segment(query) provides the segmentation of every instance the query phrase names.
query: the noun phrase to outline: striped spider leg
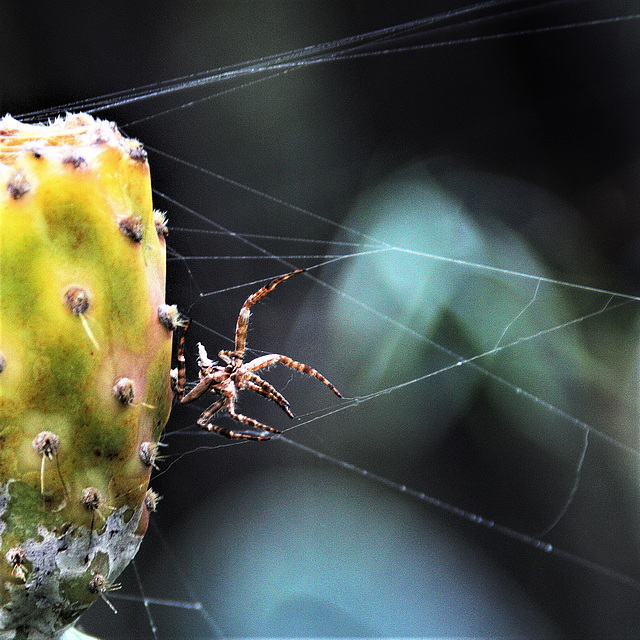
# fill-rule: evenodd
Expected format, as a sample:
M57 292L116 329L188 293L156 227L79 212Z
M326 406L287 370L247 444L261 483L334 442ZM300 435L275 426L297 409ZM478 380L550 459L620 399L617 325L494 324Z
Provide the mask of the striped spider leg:
M188 321L180 340L177 358L179 367L171 373L175 383L175 392L180 403L190 403L209 391L219 397L201 415L197 422L199 426L229 438L260 440L268 440L271 436L266 433L279 434L279 430L259 422L236 411L236 399L239 391L246 389L255 392L279 405L289 417L293 418L288 401L269 383L260 377L256 372L277 363L281 364L319 380L333 391L338 397L342 397L339 391L328 380L312 367L280 354L269 354L258 357L246 363L244 362L247 334L251 307L271 292L282 282L304 271L300 269L275 279L247 298L240 311L236 326L234 351L221 350L218 357L226 364L222 365L209 359L205 347L198 342L199 358L199 381L191 391L185 394L186 380L186 362L184 354L185 338L191 321ZM216 425L211 422L212 418L221 411L225 411L229 417L254 429L257 433L237 431Z

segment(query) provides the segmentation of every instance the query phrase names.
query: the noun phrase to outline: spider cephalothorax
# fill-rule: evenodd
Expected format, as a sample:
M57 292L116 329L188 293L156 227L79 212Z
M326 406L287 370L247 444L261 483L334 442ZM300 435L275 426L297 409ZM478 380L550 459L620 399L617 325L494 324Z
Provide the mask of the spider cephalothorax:
M235 401L239 391L245 389L251 390L276 403L293 419L293 415L287 400L269 383L261 378L256 372L273 364L279 363L318 379L331 389L338 397L342 397L339 391L319 372L307 365L280 354L265 354L245 363L246 340L251 307L274 289L278 284L304 270L296 270L272 281L247 298L241 309L236 326L234 351L220 350L219 357L226 364L222 365L210 360L203 345L199 343L199 382L192 390L185 394L186 377L186 364L184 354L185 337L191 321L186 324L178 349L178 368L172 372L177 397L181 403L189 403L209 391L220 397L202 413L197 422L202 427L230 438L265 440L270 438L263 432L280 433L279 430L261 423L235 411ZM249 426L261 433L248 433L232 430L210 423L214 415L223 410L233 419Z

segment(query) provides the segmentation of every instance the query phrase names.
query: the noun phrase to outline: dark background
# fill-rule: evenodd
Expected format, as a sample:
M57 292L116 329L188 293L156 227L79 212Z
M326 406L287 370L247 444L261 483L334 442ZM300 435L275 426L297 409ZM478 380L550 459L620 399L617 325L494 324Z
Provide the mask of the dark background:
M636 21L631 21L438 47L418 55L402 54L314 67L291 82L298 94L291 109L312 110L312 116L291 112L288 127L295 128L297 118L325 118L333 127L318 141L312 129L308 140L294 139L290 147L299 156L302 143L321 147L312 174L326 168L320 162L340 166L340 180L315 178L312 191L317 194L320 185L348 201L377 168L381 173L415 155L459 154L478 165L535 181L579 208L588 233L605 257L633 276L636 270L635 229L637 194L632 187L639 138ZM7 3L3 5L0 103L4 111L15 114L100 95L368 31L464 7L464 2L403 3L399 8L387 4L278 2L104 3ZM288 149L278 124L271 122L266 132L257 127L290 101L272 87L266 91L268 101L249 123L231 119L243 97L214 101L194 115L182 111L179 119L159 118L130 132L148 140L161 130L165 150L176 151L195 143L190 160L221 155L234 167L240 164L249 125L266 186L279 182ZM638 10L637 2L593 3L515 2L501 8L499 4L469 15L481 23L456 27L466 16L439 23L448 29L413 41L472 40L479 36L629 15ZM168 106L153 101L114 110L108 115L123 124ZM599 201L605 178L609 189L621 187L624 196L616 203ZM213 112L219 114L222 124L202 123ZM327 91L321 104L312 93ZM216 132L215 145L203 130ZM186 126L185 117L200 118ZM509 9L507 18L496 15Z
M571 217L531 216L529 205L516 199L492 213L500 222L522 234L556 278L637 295L639 262L640 41L637 20L476 41L478 36L590 21L640 11L638 2L530 3L513 4L520 12L502 18L496 4L473 16L486 21L419 36L413 43L467 40L421 51L313 66L137 125L127 123L210 93L209 89L119 107L97 115L116 120L131 136L254 188L342 223L360 195L409 162L421 159L442 173L451 164L487 175L504 176L542 190L571 209ZM460 3L228 2L4 3L1 23L0 109L14 115L377 29L464 6ZM436 516L478 545L517 582L559 633L568 637L637 637L640 633L638 590L552 557L445 516ZM484 399L482 391L417 469L382 469L384 474L479 513L493 513L525 532L537 511L536 486L543 492L565 485L528 482L525 458L501 480L470 442L475 429L499 420ZM632 576L638 576L636 462L595 443L593 485L577 520L556 543ZM190 517L209 499L236 509L228 497L241 479L263 468L266 474L305 465L307 459L288 450L234 447L191 457L153 484L165 497L158 519L161 531L180 539ZM149 152L156 188L235 232L288 234L290 210L169 163ZM191 278L181 263L170 263L168 300L192 311L200 321L229 337L246 290L233 297L201 303L197 294L282 273L280 265L255 260L193 265ZM105 609L87 614L86 628L107 638L150 633L143 609L123 610L116 619ZM158 538L142 549L139 562L146 594L190 600L207 598L189 595L182 586L159 584L153 561L167 557ZM200 239L176 231L169 242L182 255L244 254L249 250L225 237ZM270 327L263 344L277 340L279 316L309 290L301 286L260 310ZM636 320L631 310L602 340L623 350ZM152 609L161 620L159 637L180 637L181 614ZM201 223L158 197L156 207L168 210L172 226L197 228ZM193 572L202 551L171 541L178 561ZM369 634L375 626L361 628L353 625L310 628L316 635ZM336 230L315 220L303 223L310 238L332 238ZM532 497L518 520L505 504L529 491ZM203 444L202 437L171 442L170 457ZM173 418L173 430L191 424L198 413L179 407ZM632 428L614 436L637 448L637 432ZM276 243L274 253L303 253L307 250ZM596 397L614 406L621 399L604 392ZM219 624L225 634L241 633L228 621ZM363 458L358 464L375 469L378 460ZM175 567L162 580L180 582ZM208 610L220 623L229 612ZM511 454L529 445L513 440ZM225 538L217 548L222 556L231 542ZM314 441L313 446L325 451L332 443ZM606 418L581 415L589 424ZM425 633L445 634L437 625ZM221 588L212 574L210 589ZM135 594L130 575L124 583ZM198 591L202 581L188 579ZM211 538L222 534L212 525Z

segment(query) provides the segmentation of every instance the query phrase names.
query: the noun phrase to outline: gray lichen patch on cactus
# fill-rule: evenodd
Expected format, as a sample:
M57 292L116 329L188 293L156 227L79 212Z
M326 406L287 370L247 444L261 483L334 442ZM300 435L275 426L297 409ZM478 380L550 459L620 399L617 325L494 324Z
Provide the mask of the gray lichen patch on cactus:
M9 483L0 486L0 542L1 544L2 535L6 527L3 517L8 503L11 497L8 489Z
M0 595L0 599L11 604L0 608L0 629L12 630L0 633L0 640L13 638L16 628L24 627L29 629L29 638L33 640L48 640L61 634L77 617L85 609L99 597L100 593L91 587L96 575L101 575L107 585L112 584L137 551L143 537L136 533L144 506L140 506L134 517L125 520L123 508L107 516L103 531L99 533L83 528L69 528L63 531L52 531L43 526L39 527L36 535L23 541L20 546L25 579L13 575L15 566L7 560L4 569L12 578L5 581L5 593Z

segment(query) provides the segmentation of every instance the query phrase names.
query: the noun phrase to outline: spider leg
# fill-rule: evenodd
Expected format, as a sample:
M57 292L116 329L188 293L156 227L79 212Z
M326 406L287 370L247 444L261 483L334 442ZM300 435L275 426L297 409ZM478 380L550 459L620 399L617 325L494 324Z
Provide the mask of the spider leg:
M280 283L304 271L304 269L298 269L273 280L268 284L260 289L255 293L249 296L241 308L237 322L235 337L235 354L239 359L243 359L246 346L246 341L251 307L271 292Z
M229 416L233 419L237 421L250 426L259 431L268 431L272 433L279 434L279 430L264 424L254 419L239 413L235 412L235 402L233 397L227 397L227 404L226 408ZM232 435L227 437L245 437L249 436L249 439L261 439L259 440L269 439L269 436L259 436L251 434ZM223 431L227 431L230 433L239 433L232 431L219 428L217 432L226 435Z
M291 418L295 417L291 411L289 403L272 385L255 374L247 371L243 376L240 388L244 388L256 392L264 397L277 403L287 414Z
M212 424L208 424L205 428L209 431L217 433L225 437L232 439L259 440L270 440L271 436L262 436L255 434L239 432Z
M208 430L212 430L208 427L213 426L208 424L210 419L225 406L226 401L226 397L222 397L215 402L204 411L198 419L197 422L198 425Z
M317 371L308 365L301 363L283 355L277 354L268 354L257 358L244 365L244 369L249 372L258 370L269 366L276 363L281 363L288 367L315 378L319 380L333 391L339 398L343 395L338 391L334 385Z
M233 360L233 358L237 356L236 352L225 350L220 350L218 356L219 354L220 359L224 361L227 364L232 364Z
M273 433L280 433L280 431L241 414L235 413L235 389L228 388L220 392L224 395L211 405L200 417L197 422L199 426L209 431L215 432L226 437L234 439L268 440L270 436L239 432L210 423L209 420L219 411L226 408L229 416L233 419L248 425L259 431L269 431Z
M188 393L184 396L184 388L182 391L182 395L179 395L180 403L187 403L196 399L205 393L216 381L216 376L217 370L208 374L202 376L198 384ZM178 386L180 379L178 376Z
M186 335L192 320L190 318L186 324L180 340L177 356L178 364L177 371L176 394L180 402L183 402L183 398L186 384L186 361L184 355L184 348Z

